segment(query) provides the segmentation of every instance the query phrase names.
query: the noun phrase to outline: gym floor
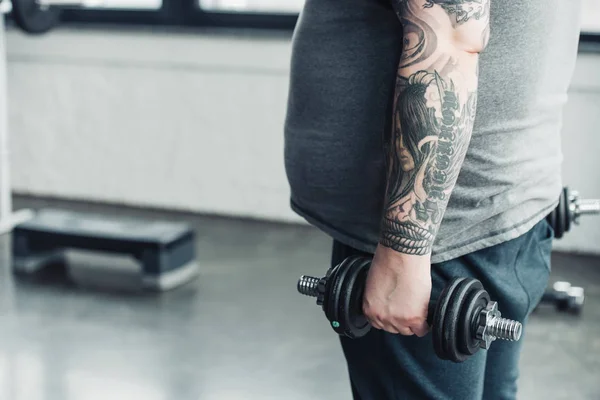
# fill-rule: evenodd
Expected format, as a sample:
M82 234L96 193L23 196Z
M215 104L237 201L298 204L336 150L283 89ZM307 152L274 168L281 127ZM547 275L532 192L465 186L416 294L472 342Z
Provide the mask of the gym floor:
M89 266L77 266L68 272L80 282L75 286L59 271L30 280L13 279L9 262L10 236L0 237L0 400L101 400L108 399L181 400L350 399L344 360L335 334L331 331L313 300L296 294L296 281L301 274L322 275L328 267L330 240L314 228L99 205L16 197L15 208L48 206L118 215L189 222L196 228L200 277L175 291L159 294L144 294L136 291L136 271L125 266L100 274ZM552 280L567 280L586 289L586 306L581 317L559 314L549 308L540 309L533 316L526 335L521 366L520 399L600 400L600 258L554 254ZM111 284L116 276L120 287Z

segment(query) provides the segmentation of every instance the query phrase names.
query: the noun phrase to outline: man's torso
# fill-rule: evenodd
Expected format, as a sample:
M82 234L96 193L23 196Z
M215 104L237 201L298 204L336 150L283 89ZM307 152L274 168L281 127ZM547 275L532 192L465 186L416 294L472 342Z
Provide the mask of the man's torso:
M393 85L402 42L402 29L390 5L384 0L352 0L342 7L333 0L308 0L294 36L289 102L285 133L285 162L292 193L292 207L310 222L342 242L359 249L373 252L378 241L385 186L385 164L383 147L390 130L389 123ZM561 117L576 57L579 29L579 1L565 2L558 0L492 1L490 42L480 57L478 101L474 130L468 152L434 245L432 262L440 262L520 236L547 215L556 204L561 188Z

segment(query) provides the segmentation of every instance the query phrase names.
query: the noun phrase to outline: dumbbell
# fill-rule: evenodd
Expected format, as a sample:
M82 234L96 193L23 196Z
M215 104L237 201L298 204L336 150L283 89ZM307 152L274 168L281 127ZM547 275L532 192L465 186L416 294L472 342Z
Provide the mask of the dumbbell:
M565 233L569 232L573 224L579 224L579 220L582 215L589 215L600 214L600 200L596 199L581 199L578 191L572 191L566 186L561 193L558 206L547 217L547 221L552 227L554 231L556 239L561 239ZM579 314L583 308L584 300L584 289L580 287L571 287L571 284L567 282L556 282L552 289L546 291L541 299L540 304L548 304L555 305L557 311Z
M584 289L580 287L574 287L568 282L560 281L554 283L552 289L545 292L542 299L542 303L554 305L558 311L574 314L580 314L584 304Z
M579 224L579 220L581 216L586 215L600 214L600 199L581 199L578 191L571 191L568 187L564 187L559 200L557 207L547 216L547 220L552 227L554 231L556 239L561 239L565 233L569 231L573 224Z
M493 341L497 339L512 341L519 341L523 325L519 322L502 318L496 302L491 301L489 294L485 291L480 281L459 276L449 282L436 300L430 303L427 320L431 328L434 350L439 358L457 363L464 361L481 349L488 349ZM329 269L325 277L319 278L308 276L302 276L297 283L297 289L301 294L317 298L317 305L321 306L334 331L340 335L355 339L362 337L370 331L371 325L362 311L362 301L367 275L372 259L368 257L354 256L348 258L341 263Z

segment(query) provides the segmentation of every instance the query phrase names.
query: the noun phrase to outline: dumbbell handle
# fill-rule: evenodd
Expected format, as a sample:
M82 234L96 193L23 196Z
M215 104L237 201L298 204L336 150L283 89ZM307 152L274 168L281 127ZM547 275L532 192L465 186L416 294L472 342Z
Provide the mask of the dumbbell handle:
M576 191L571 191L568 198L569 205L568 207L570 211L572 220L575 224L579 224L579 217L583 215L591 215L600 214L600 199L581 199L579 193Z
M321 279L315 277L303 275L298 281L297 285L297 289L299 293L310 297L318 297L319 292L318 290L318 286Z
M299 293L305 295L309 297L318 297L319 293L318 285L321 279L315 277L303 275L299 280L297 285L297 289ZM432 325L433 317L435 313L437 302L432 299L431 298L428 309L427 321L430 327Z
M576 204L576 211L577 215L587 215L600 214L600 200L581 199Z
M500 314L498 311L496 302L490 302L486 308L479 317L478 325L481 329L474 333L482 340L482 347L487 349L492 341L498 339L512 341L517 341L521 338L522 327L521 323L509 319L501 318ZM310 276L302 276L297 283L297 289L299 293L311 297L319 297L319 285L322 279ZM430 299L428 310L427 321L429 326L433 325L432 321L436 311L437 305L437 300Z

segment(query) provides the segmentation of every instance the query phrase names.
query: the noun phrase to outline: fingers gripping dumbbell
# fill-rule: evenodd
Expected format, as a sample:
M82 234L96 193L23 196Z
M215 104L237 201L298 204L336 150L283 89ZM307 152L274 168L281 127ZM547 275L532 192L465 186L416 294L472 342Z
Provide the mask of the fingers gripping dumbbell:
M432 328L432 336L434 348L438 357L455 362L462 362L482 348L487 350L495 339L515 341L521 339L522 323L502 318L496 303L490 299L489 295L478 280L467 278L454 278L444 289L437 300L430 303L427 321ZM362 311L362 301L367 274L372 260L366 257L349 257L337 266L330 268L325 277L321 278L302 276L298 282L297 289L302 294L317 298L317 304L321 306L332 327L338 334L353 338L363 337L372 327Z

